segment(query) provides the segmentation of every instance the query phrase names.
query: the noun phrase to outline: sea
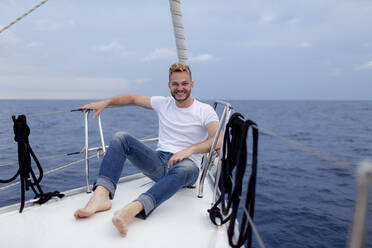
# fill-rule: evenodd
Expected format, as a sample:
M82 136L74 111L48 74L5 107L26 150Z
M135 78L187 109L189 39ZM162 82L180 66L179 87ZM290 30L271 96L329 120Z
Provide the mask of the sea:
M372 101L293 101L277 100L273 101L239 100L225 100L232 104L234 112L239 112L247 119L251 119L259 126L289 140L299 143L310 149L314 149L344 162L347 166L343 167L330 161L299 148L300 146L260 132L259 142L255 213L254 220L257 229L266 247L346 247L351 228L357 191L356 167L364 160L372 160ZM17 145L14 140L12 115L25 114L31 131L29 138L32 149L39 158L55 155L62 156L49 159L40 159L44 172L83 158L83 155L64 156L64 154L81 151L84 146L84 115L80 112L67 112L93 100L0 100L0 179L10 178L16 173L18 165L3 165L17 161ZM108 108L102 114L104 135L107 145L116 131L126 131L139 138L157 137L158 122L155 112L137 107L136 106ZM64 191L85 185L84 162L44 175L41 185L44 191ZM20 202L20 184L0 191L0 207ZM97 121L89 117L89 147L100 146L100 141ZM366 247L372 247L372 203L370 199L369 205L368 234ZM91 161L90 177L92 181L97 176L100 160L94 157ZM123 171L123 176L139 172L128 162ZM248 178L250 174L250 162L248 161L244 190L246 190ZM26 192L28 200L33 197L33 192ZM257 240L253 237L253 247L258 247ZM368 194L372 200L372 188ZM148 145L155 148L156 142ZM205 100L210 105L213 101ZM0 188L7 185L0 183ZM52 114L59 111L63 113Z

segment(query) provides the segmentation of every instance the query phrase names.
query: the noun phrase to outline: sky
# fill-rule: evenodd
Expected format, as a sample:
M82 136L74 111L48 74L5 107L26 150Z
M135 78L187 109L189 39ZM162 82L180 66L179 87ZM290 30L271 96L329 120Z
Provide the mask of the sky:
M372 0L257 0L215 1L183 0L182 4L183 20L190 64L195 84L193 96L202 99L292 100L372 100ZM92 0L49 0L48 2L0 35L0 99L105 99L119 94L158 95L169 95L168 82L168 68L177 58L168 0L123 1L119 0L102 1ZM0 26L5 26L41 1L39 0L0 0Z

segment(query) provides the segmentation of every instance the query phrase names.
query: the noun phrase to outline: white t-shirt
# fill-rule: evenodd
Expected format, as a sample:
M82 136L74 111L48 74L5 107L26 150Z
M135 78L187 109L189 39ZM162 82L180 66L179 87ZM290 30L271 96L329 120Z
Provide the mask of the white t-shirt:
M152 107L157 113L159 121L159 139L157 149L158 150L174 153L178 152L188 147L205 141L208 137L208 132L206 128L207 124L213 121L218 121L218 117L215 111L210 105L200 102L195 99L192 105L187 108L178 108L173 97L154 96L150 98ZM201 165L202 154L192 154L189 158L199 166Z

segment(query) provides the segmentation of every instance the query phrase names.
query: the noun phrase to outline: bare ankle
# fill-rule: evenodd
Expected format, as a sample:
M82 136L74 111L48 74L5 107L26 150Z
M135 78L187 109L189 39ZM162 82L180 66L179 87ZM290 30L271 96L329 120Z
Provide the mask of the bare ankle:
M130 204L133 211L136 215L142 211L144 210L143 204L139 201L135 201Z
M98 186L97 186L94 192L94 195L100 196L104 196L109 198L110 196L110 191L104 187L100 185Z
M131 215L135 216L142 211L143 211L144 208L141 202L137 201L135 201L128 204L118 211L117 214L122 215L120 216L127 215Z

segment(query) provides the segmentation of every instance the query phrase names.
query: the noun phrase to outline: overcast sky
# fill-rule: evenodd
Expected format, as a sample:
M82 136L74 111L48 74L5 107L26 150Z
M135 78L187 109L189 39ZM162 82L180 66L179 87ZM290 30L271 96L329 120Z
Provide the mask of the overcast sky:
M322 99L372 100L372 0L269 0L215 1L183 0L182 5L186 41L195 86L193 96L203 99ZM0 35L0 98L42 98L55 99L86 98L101 99L124 93L147 95L170 95L167 86L169 65L177 59L168 0L127 1L119 0L102 1L92 0L49 0L46 4ZM0 0L0 25L4 26L37 4L40 0Z

